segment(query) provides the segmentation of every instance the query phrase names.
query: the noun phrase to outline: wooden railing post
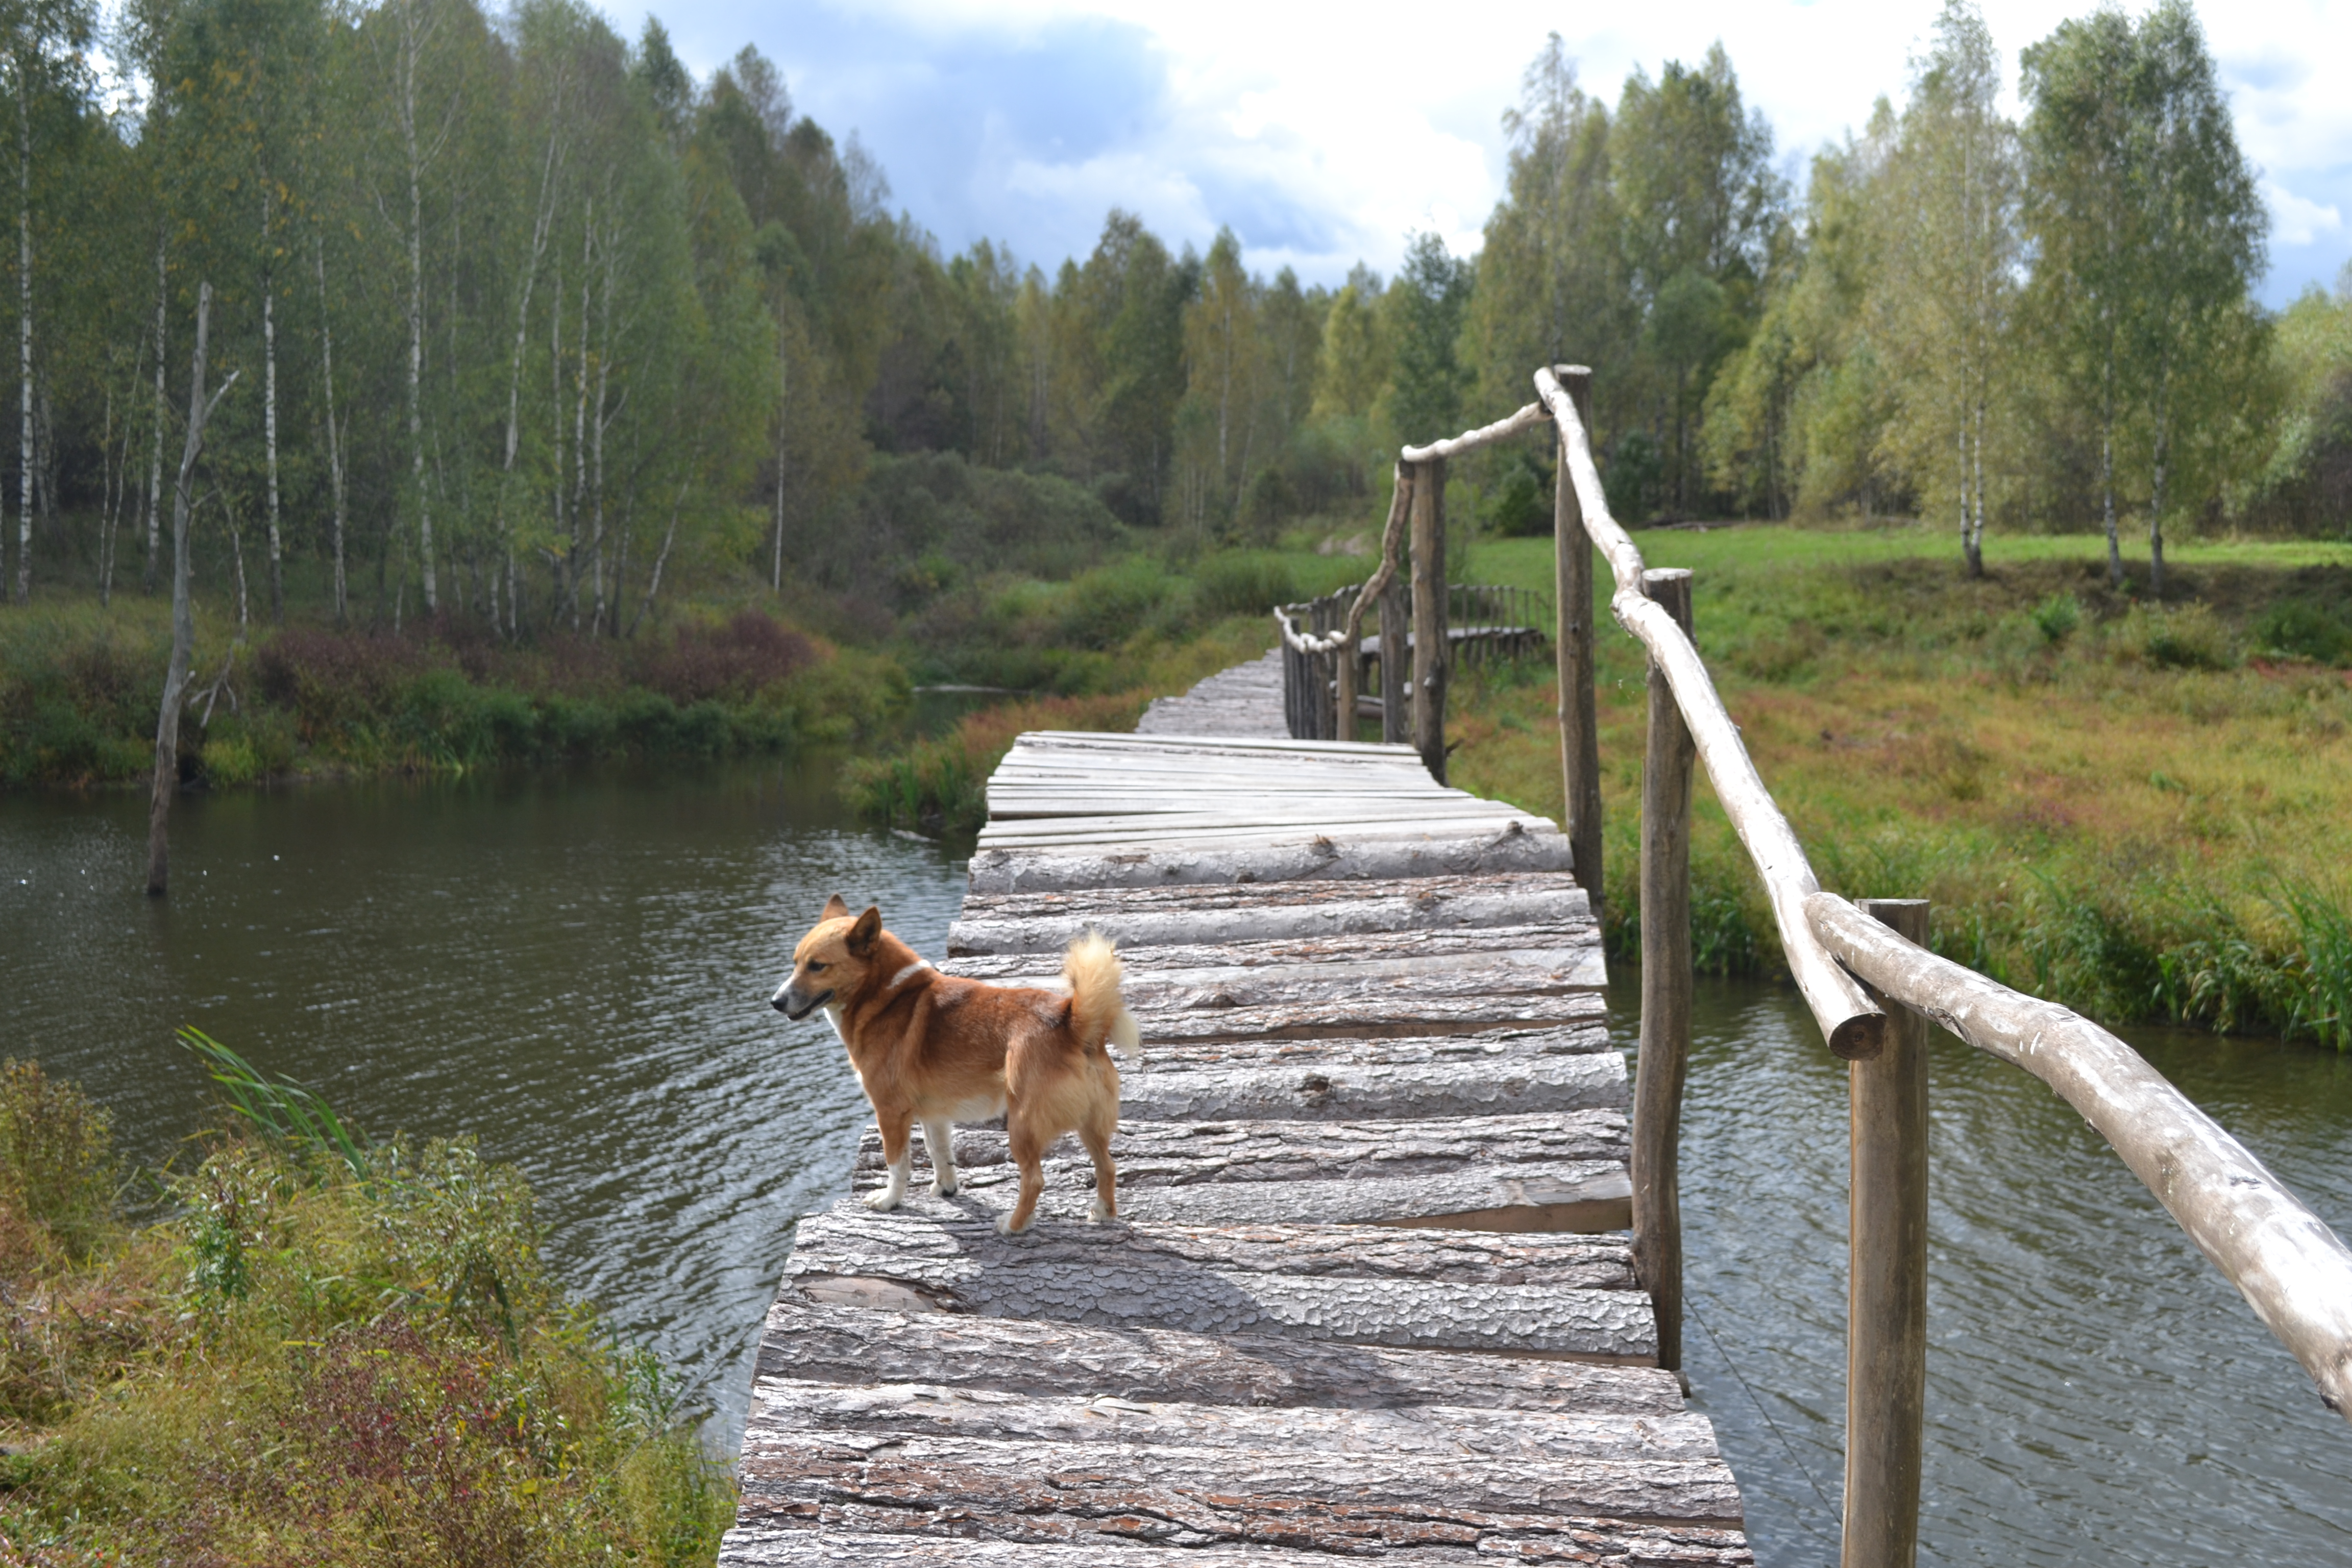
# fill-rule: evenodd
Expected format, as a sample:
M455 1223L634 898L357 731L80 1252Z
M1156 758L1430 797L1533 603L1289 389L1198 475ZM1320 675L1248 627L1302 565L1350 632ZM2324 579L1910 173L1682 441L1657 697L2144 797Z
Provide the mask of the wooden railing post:
M1567 831L1576 876L1588 892L1596 926L1601 921L1603 899L1601 777L1597 727L1593 604L1593 553L1563 445L1559 456L1555 505L1556 584L1556 650L1559 690L1558 708ZM1560 366L1556 372L1588 430L1591 424L1591 370L1581 366Z
M1927 1251L1928 1161L1927 1023L1919 1014L1889 1002L1884 1049L1875 1058L1850 1062L1851 1160L1848 1393L1842 1568L1912 1568L1916 1559L1921 1481L1927 1336ZM1928 940L1929 904L1918 900L1864 900L1863 910L1912 942L1924 947Z
M1631 1173L1634 1264L1638 1279L1653 1299L1660 1367L1680 1369L1683 1268L1678 1194L1678 1124L1690 1036L1693 979L1689 889L1689 821L1696 762L1696 747L1664 670L1653 660L1648 676L1648 730L1640 822L1641 1028L1632 1122ZM1692 625L1692 574L1685 569L1645 571L1642 588L1688 634Z
M1412 741L1431 775L1441 784L1445 782L1444 712L1449 658L1444 496L1446 463L1441 458L1415 463L1411 527L1412 605Z
M1380 635L1381 639L1381 669L1382 711L1381 741L1389 744L1407 744L1412 736L1409 705L1409 660L1405 653L1411 628L1405 573L1393 576L1379 598Z

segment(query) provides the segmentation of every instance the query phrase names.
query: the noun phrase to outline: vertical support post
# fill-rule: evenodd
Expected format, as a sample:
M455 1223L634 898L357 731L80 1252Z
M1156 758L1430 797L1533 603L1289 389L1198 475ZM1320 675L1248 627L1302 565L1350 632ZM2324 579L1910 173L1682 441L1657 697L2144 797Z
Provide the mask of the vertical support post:
M1575 873L1588 892L1596 925L1602 917L1602 827L1593 620L1593 552L1563 447L1558 464L1555 507L1558 708L1566 820ZM1558 366L1556 372L1588 432L1591 426L1591 370L1582 366Z
M1381 649L1380 658L1382 709L1381 741L1388 744L1406 744L1411 739L1408 689L1410 662L1407 653L1411 625L1405 573L1393 574L1379 602Z
M1911 1568L1916 1561L1921 1483L1927 1336L1927 1022L1919 1015L1880 996L1887 1016L1883 1051L1874 1059L1849 1062L1851 1128L1850 1266L1846 1448L1842 1568ZM1906 939L1924 947L1929 935L1929 903L1920 900L1872 900L1861 907Z
M1356 708L1359 684L1360 655L1358 639L1351 637L1344 640L1336 654L1336 701L1337 730L1335 739L1352 742L1356 738ZM1341 595L1342 604L1351 606L1358 590L1349 590Z
M1417 464L1411 516L1412 603L1412 742L1433 778L1441 784L1445 782L1444 712L1449 658L1444 499L1446 463L1441 458Z
M1641 1032L1632 1123L1633 1250L1637 1279L1653 1299L1660 1367L1680 1369L1683 1308L1683 1260L1678 1194L1678 1125L1690 1038L1693 980L1689 886L1689 822L1696 763L1695 743L1662 668L1653 660L1648 676L1648 729L1640 823ZM1688 633L1692 626L1692 574L1685 569L1646 571L1642 588Z

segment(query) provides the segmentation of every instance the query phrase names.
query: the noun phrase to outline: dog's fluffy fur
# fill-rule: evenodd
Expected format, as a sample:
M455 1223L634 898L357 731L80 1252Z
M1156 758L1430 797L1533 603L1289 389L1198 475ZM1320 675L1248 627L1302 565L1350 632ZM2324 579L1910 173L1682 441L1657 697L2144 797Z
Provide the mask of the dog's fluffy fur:
M1005 1116L1011 1156L1021 1173L1017 1204L998 1226L1012 1235L1029 1226L1043 1189L1042 1152L1065 1132L1076 1131L1095 1163L1097 1194L1091 1216L1098 1221L1116 1215L1115 1168L1108 1150L1119 1112L1118 1077L1106 1047L1135 1054L1139 1029L1120 997L1121 965L1111 942L1091 931L1071 943L1064 962L1069 993L998 985L942 974L882 927L877 907L853 918L837 894L795 949L793 970L772 1004L795 1020L822 1006L845 1047L876 1113L889 1173L888 1185L866 1202L885 1212L902 1202L911 1175L910 1126L920 1121L934 1170L933 1193L947 1197L958 1189L950 1141L951 1124Z

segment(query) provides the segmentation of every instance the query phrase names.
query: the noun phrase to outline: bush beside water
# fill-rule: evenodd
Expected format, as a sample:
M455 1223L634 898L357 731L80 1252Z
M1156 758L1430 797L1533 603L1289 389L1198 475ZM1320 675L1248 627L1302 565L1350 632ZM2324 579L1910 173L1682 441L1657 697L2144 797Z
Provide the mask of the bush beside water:
M0 1280L11 1307L0 1322L0 1555L33 1563L417 1564L709 1563L733 1513L732 1485L698 1444L657 1363L614 1341L589 1310L566 1302L545 1271L528 1189L513 1169L483 1161L468 1142L341 1142L285 1114L289 1089L245 1073L263 1112L204 1140L192 1165L160 1177L169 1218L142 1227L119 1219L105 1113L29 1062L0 1068Z

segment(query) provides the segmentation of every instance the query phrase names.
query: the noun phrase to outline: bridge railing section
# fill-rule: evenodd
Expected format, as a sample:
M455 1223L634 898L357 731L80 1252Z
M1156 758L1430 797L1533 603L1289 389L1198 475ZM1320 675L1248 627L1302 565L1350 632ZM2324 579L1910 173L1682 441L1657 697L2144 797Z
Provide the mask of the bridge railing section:
M1313 599L1280 605L1274 614L1282 633L1286 720L1293 739L1355 739L1357 731L1343 715L1381 718L1383 741L1403 744L1412 733L1408 690L1412 636L1400 642L1385 633L1367 636L1349 625L1349 611L1364 595L1364 584L1354 584ZM1441 622L1454 663L1466 667L1531 655L1548 644L1553 611L1548 595L1512 585L1456 584L1447 589L1448 611ZM1385 591L1405 601L1399 623L1411 626L1412 592L1392 583Z
M1696 769L1702 766L1766 889L1788 964L1831 1052L1849 1062L1853 1152L1843 1568L1906 1568L1916 1560L1925 1384L1927 1191L1927 1023L2039 1077L2098 1131L2311 1376L2326 1405L2352 1419L2352 1249L2239 1142L2114 1035L2065 1007L2011 989L1930 951L1928 905L1907 898L1852 902L1822 889L1801 845L1758 772L1692 640L1691 573L1651 570L1608 508L1589 435L1591 372L1563 365L1536 371L1537 401L1486 428L1402 453L1384 571L1399 570L1399 521L1410 514L1414 586L1443 556L1443 475L1446 459L1549 423L1557 438L1555 636L1563 782L1575 864L1599 912L1601 799L1591 606L1595 550L1613 574L1610 612L1647 649L1649 711L1641 821L1642 1022L1632 1131L1636 1267L1657 1308L1661 1364L1679 1364L1682 1305L1676 1148L1692 993L1688 868L1690 798ZM1415 695L1413 742L1442 779L1444 675L1451 652L1443 635L1415 638L1411 679Z

